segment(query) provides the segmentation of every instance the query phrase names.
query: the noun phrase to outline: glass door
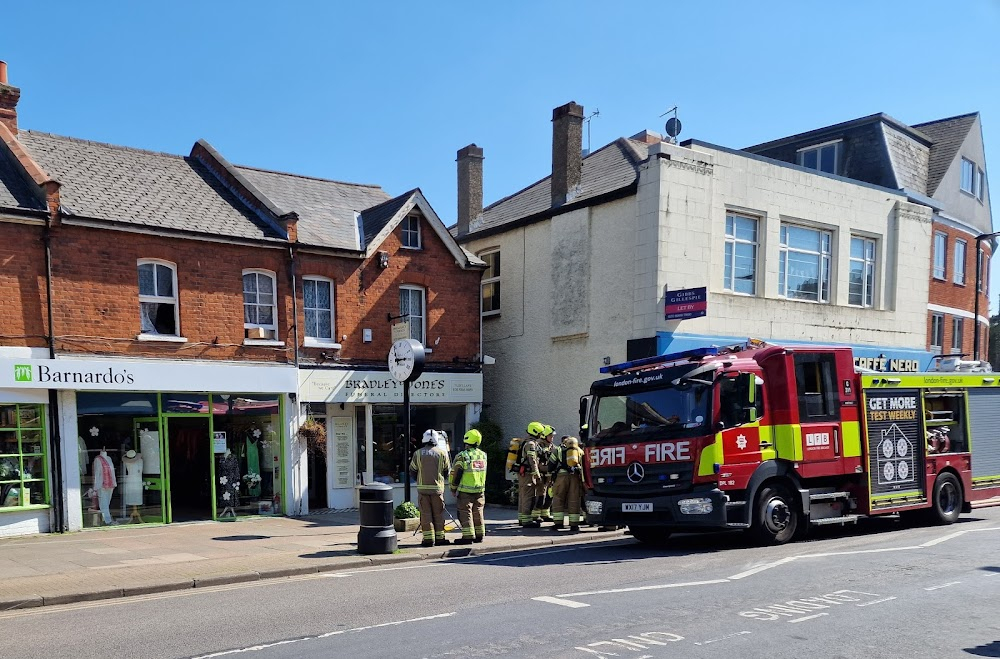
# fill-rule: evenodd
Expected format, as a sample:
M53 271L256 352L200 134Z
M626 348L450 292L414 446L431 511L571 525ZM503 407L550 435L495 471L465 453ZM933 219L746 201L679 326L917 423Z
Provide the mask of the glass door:
M162 466L166 462L162 459L164 455L163 436L160 430L159 417L133 418L133 439L131 451L127 451L122 455L123 475L123 496L130 521L137 523L163 523L167 519L165 503L166 480Z

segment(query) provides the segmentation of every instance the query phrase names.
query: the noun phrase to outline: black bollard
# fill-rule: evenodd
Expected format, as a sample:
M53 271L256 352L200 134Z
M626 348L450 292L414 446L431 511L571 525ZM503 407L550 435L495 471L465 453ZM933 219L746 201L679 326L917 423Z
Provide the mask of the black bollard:
M359 497L360 529L358 535L358 552L362 554L390 554L397 550L397 536L393 523L393 488L387 484L375 483L361 487Z

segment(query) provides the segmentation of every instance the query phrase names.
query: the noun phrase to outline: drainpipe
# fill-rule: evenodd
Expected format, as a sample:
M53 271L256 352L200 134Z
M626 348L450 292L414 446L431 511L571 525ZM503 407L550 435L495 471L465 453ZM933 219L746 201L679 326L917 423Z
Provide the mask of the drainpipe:
M65 531L67 527L63 502L63 484L62 452L57 389L49 389L49 437L51 449L52 475L49 487L56 491L52 494L52 501L55 531L60 533ZM50 359L55 360L52 282L51 234L51 212L46 218L43 234L45 254L47 311L48 318L47 339Z
M299 337L297 307L297 283L295 254L294 247L289 246L289 251L290 261L289 266L292 291L293 311L294 366L298 369L299 363Z

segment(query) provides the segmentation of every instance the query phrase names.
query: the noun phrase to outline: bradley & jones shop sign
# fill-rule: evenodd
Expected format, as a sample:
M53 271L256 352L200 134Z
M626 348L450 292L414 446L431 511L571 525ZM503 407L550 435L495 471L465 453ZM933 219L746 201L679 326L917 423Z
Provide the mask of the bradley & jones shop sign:
M314 402L395 403L403 401L403 383L396 381L385 372L342 370L301 370L299 374L300 384L299 394L303 401ZM451 403L482 403L482 375L478 373L440 373L426 372L410 385L410 400L416 403L444 402Z

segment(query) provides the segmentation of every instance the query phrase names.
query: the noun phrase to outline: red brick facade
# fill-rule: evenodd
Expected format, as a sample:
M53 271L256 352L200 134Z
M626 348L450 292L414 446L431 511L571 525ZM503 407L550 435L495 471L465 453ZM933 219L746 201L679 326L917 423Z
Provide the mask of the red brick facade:
M976 281L976 239L970 233L936 221L933 226L929 304L965 311L971 316L963 318L947 311L929 311L927 322L927 345L929 350L932 346L933 334L933 320L936 314L943 318L943 336L940 348L944 354L963 353L971 359L974 351L973 322L971 315L975 310ZM936 277L934 269L937 234L945 235L945 270L943 278ZM965 269L964 284L955 282L956 265L955 250L957 241L964 241L966 245L964 263ZM982 277L985 289L989 279L988 275L991 258L990 241L983 241L980 247L983 254ZM980 340L980 358L984 359L988 352L988 327L979 322ZM979 315L985 317L989 316L989 302L988 291L979 292ZM961 350L954 343L954 318L962 318Z
M47 321L46 288L43 230L41 224L28 224L4 222L0 221L0 345L47 347Z

